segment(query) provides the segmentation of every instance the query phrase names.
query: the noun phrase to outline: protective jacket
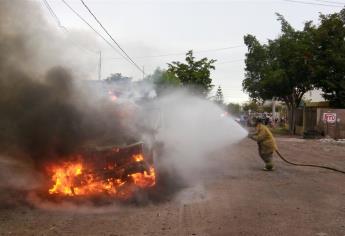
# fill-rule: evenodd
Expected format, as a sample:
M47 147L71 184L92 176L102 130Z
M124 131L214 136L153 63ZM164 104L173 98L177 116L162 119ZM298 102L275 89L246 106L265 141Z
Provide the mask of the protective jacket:
M277 146L274 138L272 133L271 132L265 125L261 124L260 123L257 127L256 132L249 137L258 142L260 154L270 154L277 150Z

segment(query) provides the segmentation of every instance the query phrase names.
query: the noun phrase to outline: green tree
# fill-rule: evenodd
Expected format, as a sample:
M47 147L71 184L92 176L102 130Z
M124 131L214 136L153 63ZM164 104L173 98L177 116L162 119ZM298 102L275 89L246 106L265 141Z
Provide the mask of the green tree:
M345 8L340 13L336 13L328 15L320 15L320 24L313 32L314 49L312 55L308 58L314 70L314 82L316 87L320 88L323 92L323 96L325 99L330 101L331 106L345 108L345 32Z
M114 82L115 83L123 84L127 84L131 83L132 79L131 77L124 76L120 73L114 73L116 74L112 74L105 79L106 82L110 83Z
M166 91L170 90L171 89L179 87L181 84L180 80L172 73L166 70L163 70L159 68L157 68L152 75L151 75L146 78L150 80L154 83L156 92L157 92L157 95L160 95Z
M254 112L258 112L262 110L259 104L254 100L253 100L249 102L244 104L243 105L242 107L243 111L250 112L248 111Z
M224 103L224 98L221 86L218 86L215 96L215 102L220 105L223 105Z
M246 65L245 72L246 70L245 78L242 84L244 91L248 92L250 97L255 100L259 100L263 101L269 99L275 98L285 102L289 111L289 122L290 132L295 133L295 111L304 95L308 91L313 89L312 74L312 69L305 57L311 54L312 46L312 31L311 22L306 22L303 31L297 31L286 21L282 15L277 14L278 19L281 23L281 35L275 39L270 41L266 44L260 44L258 40L253 35L248 35L244 37L244 41L248 48L245 61Z
M237 103L230 103L227 105L227 109L230 114L237 116L241 113L241 105Z
M212 83L211 74L211 70L215 69L214 63L216 60L205 58L200 59L202 60L195 60L195 57L193 55L193 51L189 51L186 55L186 63L183 63L175 61L171 63L168 63L168 72L173 74L177 78L181 81L182 86L186 87L196 93L201 95L206 96L213 87Z

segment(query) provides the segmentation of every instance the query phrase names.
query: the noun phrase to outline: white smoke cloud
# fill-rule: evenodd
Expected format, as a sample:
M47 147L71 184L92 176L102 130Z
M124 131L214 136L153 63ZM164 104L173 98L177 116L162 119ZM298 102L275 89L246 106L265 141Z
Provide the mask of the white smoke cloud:
M208 100L193 96L184 91L176 91L158 99L157 104L161 111L161 125L157 135L157 140L164 144L164 151L159 159L164 168L173 168L177 175L181 175L184 180L193 180L198 179L197 172L201 170L207 170L206 160L213 153L238 142L247 136L247 131L244 129L230 117L222 116L224 112L219 106Z

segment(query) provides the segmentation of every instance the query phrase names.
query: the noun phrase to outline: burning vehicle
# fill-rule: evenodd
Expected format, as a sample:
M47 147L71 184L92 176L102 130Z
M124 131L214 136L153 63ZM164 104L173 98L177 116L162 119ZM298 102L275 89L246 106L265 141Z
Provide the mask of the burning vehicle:
M71 158L71 161L62 162L61 164L54 164L48 167L48 172L51 178L52 185L49 190L49 194L54 196L74 198L75 197L86 196L90 197L104 195L124 200L130 199L137 190L153 187L156 183L156 176L152 161L152 154L144 151L144 143L141 142L123 147L116 147L116 146L85 150L82 154L77 155Z
M108 83L100 83L103 88L108 108L108 112L106 118L112 126L112 123L118 123L116 129L104 132L91 139L92 143L81 146L71 152L57 158L53 158L44 164L43 172L47 179L40 191L44 197L52 200L108 198L119 200L130 200L138 194L153 189L156 185L157 181L156 170L154 166L155 144L155 133L148 123L150 116L143 112L142 106L125 98L110 88ZM128 132L130 126L133 132ZM91 85L95 88L95 83ZM119 99L114 99L115 95Z
M106 145L102 145L102 140L98 144L80 148L76 153L59 159L47 164L45 170L48 180L44 191L50 199L75 199L86 198L90 199L100 197L121 200L130 200L138 193L154 188L157 182L156 170L154 166L154 156L157 152L153 149L156 147L153 129L148 126L147 121L149 117L146 113L144 119L141 117L140 106L127 100L123 101L120 94L113 90L105 88L107 99L117 107L116 111L120 120L123 120L126 124L131 123L136 129L140 130L139 136L146 134L146 142L138 141L138 137L131 138L124 143L113 143Z

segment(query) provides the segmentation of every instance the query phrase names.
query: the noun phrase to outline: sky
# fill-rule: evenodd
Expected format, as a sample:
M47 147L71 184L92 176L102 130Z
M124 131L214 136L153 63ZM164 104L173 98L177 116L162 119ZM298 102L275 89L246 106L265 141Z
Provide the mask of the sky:
M337 12L342 9L341 0L324 1L318 0L291 1L281 0L187 0L83 0L112 36L140 68L144 68L145 74L151 74L158 67L167 69L167 63L174 61L183 61L188 50L194 50L196 59L206 58L218 60L215 64L216 70L212 72L213 83L215 87L222 86L225 102L243 103L249 99L247 94L242 91L242 81L244 77L244 58L247 50L243 42L244 35L249 34L255 35L260 42L264 43L278 36L280 32L280 24L275 13L281 13L294 28L302 29L305 22L311 20L317 24L319 13L327 14ZM96 38L96 40L83 40L74 43L80 47L80 56L94 57L90 78L98 79L99 50L102 52L102 63L101 78L104 79L112 73L118 73L132 77L136 80L143 78L143 73L132 64L123 59L119 54L99 37L60 0L47 0L64 27L71 31L87 31L89 35ZM79 0L64 0L73 8L99 32L110 41L109 39ZM59 28L57 24L45 6L41 4L46 19Z

